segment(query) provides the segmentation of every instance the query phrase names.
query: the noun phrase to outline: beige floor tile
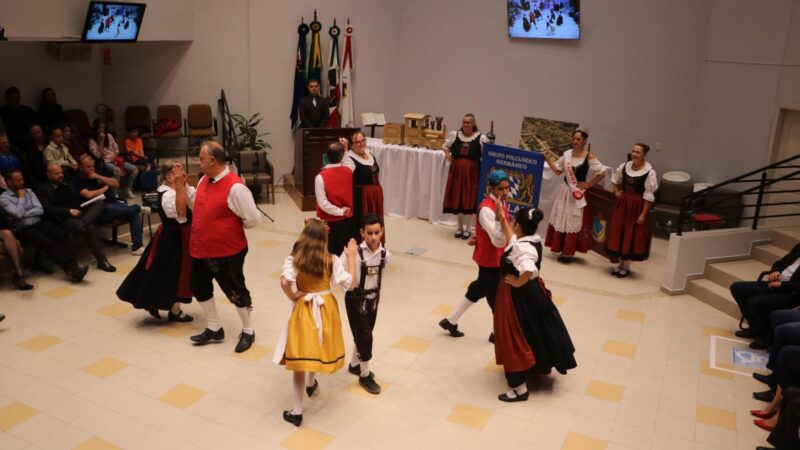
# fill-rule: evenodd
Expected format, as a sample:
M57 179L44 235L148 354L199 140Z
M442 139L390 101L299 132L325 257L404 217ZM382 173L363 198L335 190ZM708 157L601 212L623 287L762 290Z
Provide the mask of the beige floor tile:
M642 324L645 322L646 314L642 313L642 312L625 309L619 309L617 312L616 318L622 320Z
M272 249L277 247L281 245L283 243L279 241L272 240L266 239L268 240L263 240L256 243L257 246L260 247L268 249Z
M291 450L321 450L327 447L335 438L334 436L306 427L302 427L287 438L281 443L281 447Z
M413 336L405 336L397 340L393 345L393 347L409 352L420 354L425 352L431 345L431 341L419 337Z
M649 410L625 406L624 405L619 408L616 418L616 423L632 426L646 430L654 430L657 416L655 409Z
M696 419L698 423L717 427L735 432L737 428L736 423L736 413L732 411L726 410L705 405L697 405Z
M33 352L40 352L60 343L64 341L58 337L45 334L41 334L31 338L19 343L19 346Z
M158 333L176 338L187 338L192 335L202 333L203 326L198 324L182 323L173 323L158 328Z
M633 449L648 449L651 447L654 433L652 430L645 430L637 427L625 425L620 423L616 423L613 428L610 440L612 443L621 445Z
M159 397L159 400L178 409L186 409L206 395L207 393L195 387L180 383Z
M624 342L612 340L607 340L603 347L603 352L628 358L633 358L636 354L636 345Z
M726 449L735 448L737 444L737 435L735 431L720 428L716 426L708 425L699 422L696 427L696 433L695 438L696 442Z
M447 420L454 423L477 429L482 429L486 424L492 414L492 411L487 409L468 404L460 403L454 406L447 417Z
M598 439L577 433L572 433L572 432L567 435L561 450L606 450L608 447L608 441L606 440Z
M39 411L21 402L14 402L0 408L0 430L7 432L18 425L30 419L39 414Z
M41 293L45 296L51 299L58 300L73 296L79 292L77 289L67 286L63 286Z
M447 317L453 312L454 308L452 305L440 304L435 307L431 312L434 316L441 317Z
M98 313L107 316L116 318L124 315L134 310L133 306L131 304L124 302L116 302L109 305L103 307L97 310Z
M700 373L704 375L711 376L723 379L730 380L734 380L735 376L733 373L723 371L710 368L709 362L706 358L700 362ZM728 368L733 368L729 364L728 367L722 366L717 362L717 366Z
M488 433L500 436L514 440L520 440L529 425L529 421L516 417L498 412L493 413L484 427L482 435Z
M729 338L733 338L734 336L732 330L709 326L704 326L702 332L703 337L715 336L719 336Z
M590 382L586 389L585 395L615 403L621 403L625 391L625 387L619 385L596 380L590 380Z
M598 439L609 440L613 429L614 423L613 421L578 413L570 427L570 431L593 437Z
M128 364L115 358L105 357L83 368L83 371L99 378L106 379L126 368Z

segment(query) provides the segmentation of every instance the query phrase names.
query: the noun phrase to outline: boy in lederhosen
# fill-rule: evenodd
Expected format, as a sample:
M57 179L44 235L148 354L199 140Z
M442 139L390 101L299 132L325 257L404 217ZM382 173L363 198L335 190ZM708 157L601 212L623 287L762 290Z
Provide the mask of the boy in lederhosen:
M346 309L349 323L355 343L355 348L352 359L348 368L349 372L359 376L359 384L368 392L372 394L379 394L381 389L374 379L374 374L369 369L369 362L372 357L373 339L373 330L375 325L383 270L390 259L390 253L381 245L381 237L383 233L383 228L377 216L372 213L363 218L363 223L360 229L362 241L358 248L358 252L354 282L358 283L356 288L346 293L345 298ZM347 258L343 253L342 258Z

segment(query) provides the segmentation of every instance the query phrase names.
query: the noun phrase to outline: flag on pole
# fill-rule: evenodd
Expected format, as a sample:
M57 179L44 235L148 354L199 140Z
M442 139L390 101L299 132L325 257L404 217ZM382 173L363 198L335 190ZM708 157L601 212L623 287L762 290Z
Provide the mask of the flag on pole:
M304 97L306 93L306 80L305 76L306 64L306 42L309 28L302 20L298 28L298 42L296 58L296 65L294 79L294 87L292 107L290 115L292 129L295 129L298 124L298 111L300 99Z
M317 14L315 9L314 20L310 25L311 31L311 44L309 62L308 75L307 80L317 80L322 86L322 80L321 76L322 68L320 38L320 33L322 25L317 19Z
M327 72L329 116L327 124L327 128L339 128L339 113L338 109L340 94L339 88L340 74L340 58L339 53L338 38L340 34L340 29L336 24L336 19L329 30L329 34L331 37L331 44L329 54L329 63Z
M354 29L348 20L348 24L346 28L345 47L341 70L340 93L341 98L339 112L341 119L341 126L345 128L350 127L355 127L355 117L353 105L353 87L352 78L354 69L352 51L352 37Z

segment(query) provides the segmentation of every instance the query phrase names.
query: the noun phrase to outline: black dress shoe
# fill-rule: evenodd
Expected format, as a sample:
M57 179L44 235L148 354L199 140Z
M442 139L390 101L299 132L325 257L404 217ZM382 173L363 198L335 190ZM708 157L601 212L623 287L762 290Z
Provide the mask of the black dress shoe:
M749 339L755 338L755 335L750 328L745 330L739 330L735 331L734 335L737 337Z
M67 274L71 282L78 283L82 281L88 271L88 266L78 266L76 265L67 270Z
M768 347L768 343L766 339L762 338L756 338L754 341L749 344L749 348L754 349L760 350L767 349Z
M348 372L354 375L360 376L360 365L355 365L355 366L348 364Z
M317 391L319 387L318 380L315 379L314 383L311 387L307 386L306 388L306 392L308 396L308 397L312 397L313 394Z
M461 237L462 240L466 240L470 238L471 236L471 232L467 230L464 230Z
M6 317L5 314L0 313L0 322L2 322L5 318Z
M753 398L764 402L771 403L773 400L775 396L776 392L772 390L765 390L767 391L755 392L753 394Z
M374 375L371 371L370 374L363 377L359 376L359 383L365 390L371 394L378 395L381 391L381 387L374 380Z
M198 345L204 345L210 342L221 342L224 338L224 329L222 328L216 331L213 331L207 328L200 334L190 337L190 340L194 342Z
M97 263L97 268L103 271L111 273L117 271L116 267L111 264L108 260L102 260Z
M292 410L288 410L283 412L283 419L288 422L293 424L297 427L299 427L302 423L302 418L303 418L302 414L296 414L298 415L292 414Z
M193 317L185 313L181 312L181 314L179 315L174 314L170 311L169 313L168 311L168 321L173 322L191 322L193 321Z
M148 309L148 313L153 317L158 320L162 319L161 318L160 313L158 309Z
M522 394L518 394L514 397L510 397L505 393L501 394L498 398L500 400L504 402L516 402L527 401L529 397L529 393L527 390L526 392Z
M777 449L770 447L758 446L757 445L756 450L775 450Z
M449 332L452 337L463 337L464 333L459 330L457 324L450 323L448 319L444 318L439 322L439 326L445 330Z
M255 340L255 332L249 334L247 333L241 332L239 336L239 340L235 348L235 353L242 353L246 351L251 347Z
M15 274L13 274L12 279L13 279L13 283L16 289L25 291L30 290L34 287L28 283L26 277Z
M754 379L765 384L772 386L775 384L775 378L774 374L763 374L754 372L752 375Z
M463 229L459 228L454 234L455 239L456 238L460 238L462 237L464 232Z
M488 340L489 342L494 344L495 342L495 337L493 331L488 338Z

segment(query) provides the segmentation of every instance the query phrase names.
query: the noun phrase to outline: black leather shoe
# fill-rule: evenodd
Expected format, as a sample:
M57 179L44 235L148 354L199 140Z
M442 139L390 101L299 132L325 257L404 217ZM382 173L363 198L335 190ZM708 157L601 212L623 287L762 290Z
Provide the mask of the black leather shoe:
M88 266L78 266L76 265L67 270L67 274L71 282L78 283L82 281L88 271Z
M463 229L459 228L454 234L455 239L456 238L460 238L462 237L464 232Z
M5 318L6 317L5 314L0 313L0 322L2 322Z
M355 366L348 364L348 372L354 375L360 376L360 365L355 365Z
M774 375L772 374L763 374L754 372L752 375L754 379L767 385L772 386L775 384Z
M302 414L296 414L298 415L292 414L292 410L288 410L283 412L283 419L288 422L291 423L297 427L299 427L302 423Z
M768 345L767 340L763 338L756 338L754 341L749 344L749 348L754 349L760 350L767 349Z
M529 393L527 390L525 393L516 395L515 397L510 397L505 393L502 394L498 396L498 400L505 402L516 402L527 401L529 397Z
M204 345L210 342L221 342L224 338L224 330L225 329L221 328L217 331L213 331L207 328L200 334L190 337L190 340L194 342L198 345Z
M308 397L312 397L313 394L317 391L319 387L318 380L315 379L314 383L313 385L309 387L307 386L306 388L306 392L308 396Z
M251 347L255 340L255 332L249 334L247 333L241 332L239 336L239 340L235 348L235 353L242 353L246 351Z
M363 377L359 376L359 383L365 390L371 394L378 395L381 391L381 387L374 380L374 375L371 371L370 374Z
M750 328L745 330L739 330L735 331L734 336L742 338L751 339L755 338L755 335Z
M495 342L495 340L494 333L492 332L489 337L488 340L489 342L494 344Z
M755 392L753 394L753 398L764 402L771 403L773 400L775 396L775 391L771 390L765 390L767 391Z
M117 271L116 267L111 264L108 260L102 260L97 263L97 268L103 271L111 273Z
M462 234L461 239L464 240L468 240L471 236L471 232L467 230L465 230Z
M160 313L158 309L148 309L148 313L154 318L158 320L162 319L161 318Z
M16 289L25 291L30 290L34 287L28 283L26 277L15 274L12 275L13 283Z
M182 312L182 314L181 315L177 315L173 314L170 310L170 312L168 312L168 321L173 322L191 322L193 321L193 317L187 314Z
M758 446L757 445L756 450L776 450L775 448L769 447Z
M450 323L448 319L444 318L439 322L439 326L443 329L449 332L452 337L463 337L464 333L459 330L457 324Z

